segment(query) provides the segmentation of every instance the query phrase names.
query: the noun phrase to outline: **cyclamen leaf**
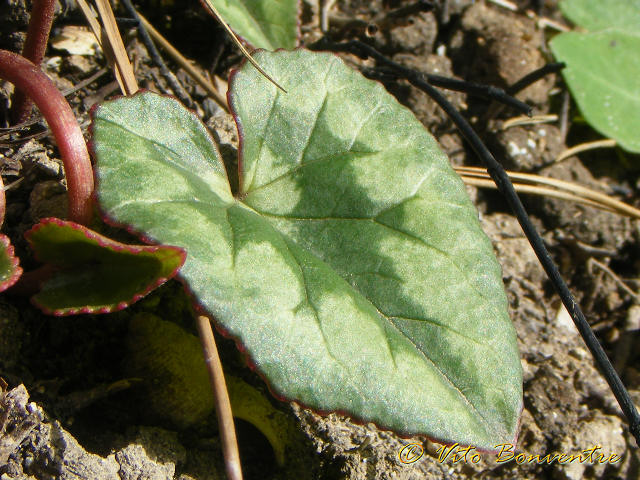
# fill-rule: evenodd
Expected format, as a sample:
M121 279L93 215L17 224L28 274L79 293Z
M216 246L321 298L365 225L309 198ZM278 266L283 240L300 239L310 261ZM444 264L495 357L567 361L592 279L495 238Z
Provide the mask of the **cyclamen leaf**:
M640 136L637 131L640 120L640 64L637 60L640 49L640 0L615 0L604 2L600 0L572 0L561 4L566 15L579 25L593 31L589 33L567 32L556 36L550 43L551 50L557 59L566 63L567 67L563 71L563 76L584 117L590 125L604 135L613 138L625 149L632 152L640 153Z
M40 292L32 298L33 302L46 313L56 315L70 315L80 313L106 313L124 308L140 299L175 275L185 260L185 252L179 248L168 246L144 246L128 245L112 240L75 223L54 218L45 218L25 234L38 259L55 267L52 277L45 282Z
M500 269L463 185L426 129L379 84L363 78L334 55L300 51L257 52L256 59L282 80L286 95L264 80L253 67L246 65L232 78L230 99L241 136L240 198L232 198L219 155L202 124L174 100L146 93L105 103L94 113L94 142L97 159L98 199L109 219L128 226L157 241L183 246L189 254L180 274L198 300L223 328L238 339L276 393L322 411L343 411L386 428L493 449L497 443L514 441L522 404L522 375L514 330L509 318Z
M580 26L590 31L594 31L611 28L615 28L636 30L640 28L640 0L564 0L560 3L560 7L564 15L575 24Z
M294 48L297 42L298 28L297 22L298 10L298 0L210 0L228 25L240 36L256 48L262 48L272 50L279 48Z
M20 277L22 273L22 269L19 265L19 260L14 254L14 250L8 237L4 234L0 234L0 292L4 291L14 285Z

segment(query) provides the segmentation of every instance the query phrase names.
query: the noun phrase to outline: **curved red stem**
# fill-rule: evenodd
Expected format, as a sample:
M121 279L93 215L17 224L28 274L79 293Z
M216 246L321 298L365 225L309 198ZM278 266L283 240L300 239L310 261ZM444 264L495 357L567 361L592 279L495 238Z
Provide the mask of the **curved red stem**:
M32 63L19 55L5 50L0 50L0 77L12 83L34 102L47 122L56 140L63 162L67 183L69 199L69 219L86 226L92 218L92 204L91 197L94 187L93 172L86 144L77 121L68 103L50 79L37 67Z
M55 0L34 0L26 38L22 54L24 58L39 66L43 60L51 28L55 6ZM31 111L32 103L22 91L17 91L13 94L11 111L12 117L12 121L16 124L26 121Z
M6 205L5 194L4 184L2 180L2 177L0 175L0 227L2 227L4 221Z

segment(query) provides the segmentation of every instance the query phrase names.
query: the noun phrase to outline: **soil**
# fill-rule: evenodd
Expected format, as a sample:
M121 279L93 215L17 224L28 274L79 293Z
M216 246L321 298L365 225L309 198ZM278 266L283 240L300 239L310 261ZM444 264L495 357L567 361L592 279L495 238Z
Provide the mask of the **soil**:
M473 478L640 479L640 455L618 406L569 317L559 301L514 217L496 192L468 187L501 265L524 368L524 406L516 451L527 455L576 454L599 445L606 457L615 453L620 461L608 463L546 463L505 461L486 453L460 461L438 458L443 447L421 437L407 439L334 413L325 416L268 397L273 408L286 414L301 434L287 446L284 463L277 462L267 440L250 423L238 422L241 451L246 479L390 479ZM148 397L151 389L128 369L130 320L139 313L155 313L194 332L187 299L179 283L171 282L131 308L114 314L56 318L43 315L24 298L9 292L0 296L0 377L9 385L0 391L0 479L157 479L204 480L224 478L216 420L212 411L198 422L178 427L170 422ZM636 220L568 202L533 195L522 198L594 329L636 403L640 403L640 355L634 347L640 331L639 276L640 231ZM516 0L517 12L489 1L440 0L434 11L417 13L379 29L368 41L395 61L418 70L504 87L551 60L546 43L553 31L541 29L535 18L545 17L563 23L556 1ZM460 109L507 168L573 181L639 206L637 157L628 156L622 163L614 150L601 150L555 164L552 160L567 147L596 136L588 128L573 122L575 107L571 106L566 133L557 122L501 129L504 120L519 115L488 100L448 91L445 96ZM26 128L8 129L11 85L0 83L0 168L7 191L7 213L2 231L10 237L26 271L36 267L22 234L43 216L66 217L64 174L54 143L38 113ZM202 68L225 79L242 58L196 0L190 0L186 9L184 2L138 2L138 7L188 57ZM52 41L43 67L63 92L106 67L105 59L89 42L84 53L69 53L56 42L65 27L85 24L75 4L64 2L57 12ZM452 125L431 99L402 81L379 75L390 92L407 105L435 136L454 164L479 165ZM229 163L234 164L238 138L231 119L177 65L167 62L193 100L195 111L209 125ZM172 92L132 27L120 25L141 87L167 93ZM67 97L86 133L91 106L119 93L111 72L105 72ZM20 51L28 15L24 0L0 0L0 48ZM523 90L517 97L533 106L535 114L560 113L564 86L560 77L552 75ZM332 10L334 17L367 20L411 2L397 0L339 0ZM232 341L218 338L225 369L267 395L262 380L245 366ZM301 42L307 44L320 38L317 3L312 0L302 1ZM418 443L425 454L414 463L401 464L397 452L408 443ZM364 38L365 32L355 24L354 28L333 27L330 33L335 39ZM375 65L345 54L347 62L370 73Z

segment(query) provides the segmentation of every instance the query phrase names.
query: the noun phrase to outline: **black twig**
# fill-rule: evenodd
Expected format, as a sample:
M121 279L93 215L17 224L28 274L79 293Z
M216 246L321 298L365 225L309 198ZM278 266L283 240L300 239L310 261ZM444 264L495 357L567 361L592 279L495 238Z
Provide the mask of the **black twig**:
M169 70L148 33L141 21L137 13L130 0L123 0L124 6L136 22L136 25L142 41L147 49L153 61L160 69L161 73L180 101L186 106L190 108L194 108L194 102L173 73Z
M364 43L355 40L338 44L327 41L313 47L317 49L326 49L352 53L364 58L371 57L382 64L393 69L415 86L429 95L443 109L456 125L462 134L485 165L494 182L516 216L535 253L595 360L596 364L604 376L628 421L630 431L640 447L640 416L628 392L596 337L546 248L542 239L530 219L503 167L494 157L467 121L441 93L424 79L422 74L407 68L394 62Z
M514 83L506 89L506 93L510 95L514 95L523 90L545 76L551 73L556 73L562 70L567 65L563 62L559 62L555 63L549 63L540 68L529 73Z
M429 84L450 90L465 92L475 96L490 98L513 108L531 117L532 109L528 104L515 98L500 88L441 76L429 74L425 74L426 79Z
M137 20L133 18L125 17L115 17L117 22L123 26L127 27L131 27L132 26L136 27L141 23Z
M410 81L422 82L450 90L464 92L472 95L495 100L530 116L533 109L527 104L507 94L503 89L491 86L420 72L403 66L390 60L366 44L356 40L342 43L336 43L324 38L308 47L312 49L328 49L334 51L341 51L349 53L362 54L375 58L390 67L395 76L403 77ZM375 54L368 52L369 48Z

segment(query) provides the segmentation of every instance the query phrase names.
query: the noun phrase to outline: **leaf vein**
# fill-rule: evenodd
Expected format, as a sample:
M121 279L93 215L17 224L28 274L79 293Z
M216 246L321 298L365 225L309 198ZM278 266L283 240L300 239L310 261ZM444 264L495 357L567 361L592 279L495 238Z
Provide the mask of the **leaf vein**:
M328 156L323 157L297 165L283 174L247 192L249 195L259 190L269 186L289 176L302 169L319 163L333 161L352 153L354 158L358 158L356 157L371 155L379 153L378 151L346 151L326 155ZM347 158L346 160L351 160L351 158Z
M483 414L478 409L475 405L467 396L460 387L457 386L449 377L427 353L423 350L395 324L392 318L386 317L389 321L389 324L393 326L399 333L401 335L406 338L409 343L430 363L439 373L459 394L470 406L476 413L485 427L487 433L491 434L492 430L491 425ZM384 316L382 312L379 313Z
M371 220L377 224L397 232L422 244L438 253L446 258L455 268L465 281L478 296L486 300L491 300L481 291L480 291L476 285L470 281L464 270L456 263L448 252L437 247L429 243L422 238L395 227L392 226L379 221L375 217Z
M163 155L164 163L174 168L178 172L182 173L186 177L193 183L201 186L206 191L214 191L211 185L202 180L195 169L191 169L184 167L170 156L163 154L166 152L159 152ZM161 143L144 136L112 120L105 118L101 118L100 120L110 124L144 141L153 145L161 150L165 150L171 153L174 157L180 159L184 157L167 146Z
M276 89L273 99L271 103L267 119L265 126L261 133L259 137L259 141L258 150L256 157L257 159L252 169L251 175L251 179L248 184L244 191L247 193L249 193L254 182L256 174L262 154L264 146L266 133L269 129L272 120L274 116L275 107L279 97L279 89Z

